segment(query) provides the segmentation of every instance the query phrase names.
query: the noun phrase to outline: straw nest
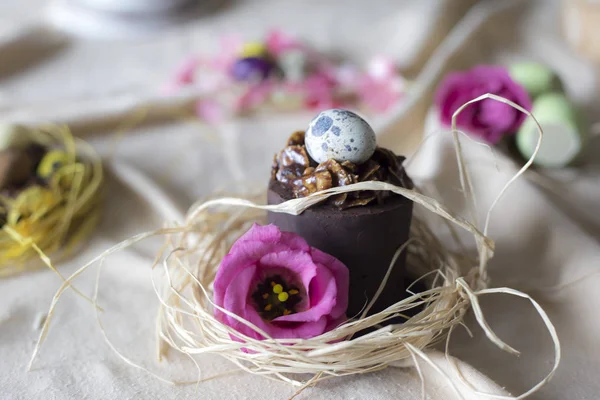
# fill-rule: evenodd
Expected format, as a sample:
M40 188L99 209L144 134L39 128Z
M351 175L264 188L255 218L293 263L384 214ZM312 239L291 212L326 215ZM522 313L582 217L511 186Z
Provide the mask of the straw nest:
M275 206L260 207L248 200L227 198L211 200L194 206L187 220L188 230L169 241L171 249L164 259L164 285L156 289L162 304L159 314L158 327L161 339L171 347L189 355L210 352L224 356L246 371L279 379L300 386L310 382L295 374L312 374L311 383L331 377L374 371L413 356L417 352L442 340L447 331L461 322L470 305L468 294L486 287L485 268L480 269L476 259L447 251L421 218L414 216L410 241L395 254L407 251L409 268L426 282L427 290L415 293L385 310L370 316L365 316L374 300L365 307L362 315L323 335L305 340L256 340L241 334L218 321L214 316L212 284L221 261L237 238L250 228L253 223L264 221L264 212L257 207L267 208L271 211L298 214L312 203L342 190L332 190L315 196L294 200ZM378 182L365 182L346 187L344 191L361 190L392 190L409 194L419 202L426 197L414 191ZM460 222L473 231L482 246L491 252L494 244L465 222ZM405 323L381 327L385 320L403 316ZM354 338L355 334L369 328L376 328L373 332ZM438 204L433 204L434 208L442 214L446 211ZM269 336L253 325L243 321L264 336ZM243 342L233 340L230 335L238 336ZM415 315L413 309L421 310Z
M477 297L490 293L502 293L523 297L531 301L548 329L555 346L554 366L544 379L518 398L522 398L536 391L552 377L560 360L560 346L554 327L541 307L526 294L509 288L488 288L487 265L494 252L494 243L487 235L490 216L497 202L509 187L531 164L533 158L509 181L492 204L482 228L478 228L470 177L464 164L455 124L452 128L462 189L467 203L471 209L471 218L465 219L455 215L438 201L422 193L387 183L370 181L330 189L276 205L259 205L264 196L239 198L227 197L212 198L192 206L183 224L142 233L117 244L83 266L64 282L54 297L44 326L30 363L30 368L44 340L59 298L75 278L98 261L101 267L108 256L149 237L167 235L168 239L156 258L152 268L162 267L163 274L153 274L154 289L161 303L157 320L157 335L159 339L159 358L172 348L190 357L211 353L221 355L245 371L292 384L298 388L297 394L308 386L329 378L373 372L394 365L414 365L420 373L418 360L429 363L435 370L444 375L458 396L462 398L452 379L427 356L425 350L446 339L446 355L451 331L462 323L466 313L471 309L480 326L490 340L502 349L515 355L519 352L499 339L487 324ZM396 252L396 256L406 250L409 269L420 276L427 288L408 297L378 313L366 317L373 300L367 305L361 315L322 335L308 339L274 339L257 327L213 303L212 285L221 261L235 241L254 223L264 221L265 211L287 213L295 215L333 195L360 190L387 190L410 199L417 205L409 242ZM440 242L423 218L428 212L441 218L452 231L463 229L473 236L477 251L476 257L451 251ZM245 324L267 339L256 340L232 329L214 317L215 308ZM146 369L119 352L104 333L96 304L98 285L93 300L101 329L108 344L123 361L164 381L174 383ZM490 98L508 104L532 117L530 113L514 103L488 93L466 104L455 113L454 119L468 104ZM473 392L484 395L468 383L456 366L456 373ZM384 325L385 321L399 317L406 319L402 324ZM232 334L242 341L232 340ZM387 274L380 287L386 284ZM514 398L493 395L497 398Z
M26 270L38 268L45 265L54 269L49 257L54 261L71 254L92 232L99 218L100 190L104 178L100 159L91 147L83 141L74 138L66 127L53 127L31 129L32 142L40 145L49 151L59 151L60 160L54 164L52 173L43 179L38 179L15 193L0 193L0 212L3 224L0 233L0 278Z

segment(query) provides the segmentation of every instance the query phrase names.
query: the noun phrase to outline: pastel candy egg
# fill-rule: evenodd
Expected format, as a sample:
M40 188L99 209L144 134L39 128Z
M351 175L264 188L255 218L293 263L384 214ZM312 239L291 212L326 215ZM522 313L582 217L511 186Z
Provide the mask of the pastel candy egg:
M269 61L261 58L250 57L237 60L233 65L231 70L231 74L234 79L240 81L260 81L267 78L272 70L273 66Z
M534 62L521 62L512 64L509 69L510 74L513 79L527 90L531 97L535 98L542 94L557 91L562 91L562 84L558 76L548 67L542 64Z
M243 45L241 53L241 58L261 58L267 56L267 48L263 43L254 41L255 42L248 42Z
M28 155L26 151L21 149L12 148L6 150L0 151L0 188L3 189L22 185L26 183L32 175L32 171L35 165L35 160Z
M26 127L21 125L11 124L0 124L0 150L5 150L9 148L14 148L23 149L27 147L32 144L33 140L30 130Z
M358 115L350 111L338 109L330 109L322 112L311 121L305 136L305 145L310 156L318 163L333 159L339 162L348 161L358 164L365 162L372 156L376 148L376 136L370 125Z
M582 150L586 141L585 130L582 126L583 124L575 107L562 93L548 93L540 96L534 101L532 112L543 129L543 139L536 157L533 162L539 166L552 168L563 167L570 164ZM520 128L516 136L515 141L517 148L525 159L529 159L534 153L539 137L539 133L533 120L527 119Z

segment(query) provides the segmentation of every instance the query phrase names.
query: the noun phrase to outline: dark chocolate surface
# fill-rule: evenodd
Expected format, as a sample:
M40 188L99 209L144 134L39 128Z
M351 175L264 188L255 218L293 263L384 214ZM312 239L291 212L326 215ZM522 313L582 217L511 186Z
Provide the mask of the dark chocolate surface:
M408 240L411 221L413 202L401 196L390 195L381 204L373 203L363 206L344 209L325 203L314 206L297 216L286 214L269 212L268 216L269 222L275 224L282 230L296 233L303 237L310 245L336 257L348 267L350 272L350 287L349 306L347 312L347 317L357 317L373 297L381 283L396 251L400 247ZM406 256L404 252L397 260L385 288L369 314L375 313L384 309L406 297L405 286L405 266ZM272 179L269 186L268 197L268 204L278 204L294 197L289 188L276 180Z

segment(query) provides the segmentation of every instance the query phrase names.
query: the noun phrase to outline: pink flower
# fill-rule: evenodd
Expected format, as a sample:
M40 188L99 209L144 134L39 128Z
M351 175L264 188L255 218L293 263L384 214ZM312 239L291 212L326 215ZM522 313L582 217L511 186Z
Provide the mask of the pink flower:
M287 34L280 30L276 29L269 32L266 37L265 42L267 48L270 53L274 55L277 55L291 49L300 49L304 48L303 44L292 36Z
M392 60L384 56L377 56L370 60L367 66L367 74L375 80L380 81L384 81L393 79L396 75L396 66Z
M266 102L273 90L273 83L267 81L249 85L237 99L234 107L237 112L245 112L250 111L258 107L262 104Z
M355 91L359 81L362 78L363 74L357 66L347 63L346 63L333 70L333 75L335 78L337 84L350 91Z
M402 96L405 86L405 82L401 75L397 72L396 67L390 59L382 56L372 58L368 65L366 74L362 75L357 81L357 92L362 103L371 109L377 112L383 112L387 111L397 103Z
M235 242L227 256L223 259L214 282L214 303L254 324L273 338L311 338L333 329L344 321L348 303L349 275L348 269L339 261L333 257L309 246L305 240L296 234L281 231L274 225L261 226L256 224ZM260 340L264 338L248 326L215 309L215 316L222 322L243 334Z
M232 65L238 58L238 54L242 49L244 41L239 35L225 35L219 39L220 49L219 53L209 61L209 65L216 70L221 71L224 73L228 73Z
M303 83L303 88L305 92L305 106L309 109L321 110L324 109L333 108L335 103L334 94L335 82L328 74L322 73L315 73L307 78Z
M378 112L385 112L392 108L399 100L402 95L401 89L402 85L401 81L397 80L381 81L370 78L372 77L367 76L359 81L358 90L357 90L361 102L372 110Z
M467 71L448 74L439 87L436 94L435 102L439 109L441 121L446 125L450 126L453 113L462 105L475 98L486 93L496 94L517 103L527 110L531 110L532 104L529 96L525 89L511 78L506 68L499 66L481 65ZM457 118L457 127L479 136L491 144L496 144L505 134L514 134L518 129L525 119L526 115L507 105L490 99L486 99L465 108Z
M201 65L202 61L199 57L193 56L185 60L176 70L172 79L166 86L163 91L167 95L173 94L179 89L184 86L192 84L195 80L195 76L196 72L200 65Z
M209 99L202 99L197 101L196 106L196 114L203 120L210 124L217 124L225 119L225 111L222 106L217 102L213 100Z

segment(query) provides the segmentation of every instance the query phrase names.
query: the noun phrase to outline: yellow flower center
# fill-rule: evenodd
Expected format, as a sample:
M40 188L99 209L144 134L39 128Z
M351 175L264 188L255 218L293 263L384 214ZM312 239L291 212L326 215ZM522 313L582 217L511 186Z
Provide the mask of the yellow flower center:
M278 294L278 299L280 302L284 302L288 300L289 296L287 292L282 292Z
M277 275L269 278L264 281L259 283L251 296L257 310L263 319L269 321L281 316L291 314L297 312L296 308L301 303L302 299L299 288L289 284L282 277Z

